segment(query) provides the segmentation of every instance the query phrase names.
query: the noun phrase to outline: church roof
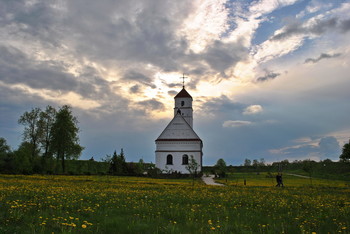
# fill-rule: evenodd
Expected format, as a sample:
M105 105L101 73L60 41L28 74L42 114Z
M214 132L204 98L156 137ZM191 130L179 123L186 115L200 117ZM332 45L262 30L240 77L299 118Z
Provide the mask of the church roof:
M174 98L191 98L192 99L191 95L186 91L184 87L183 88Z
M179 113L175 115L175 116L164 130L156 140L157 141L202 141L199 137L188 123L180 113Z

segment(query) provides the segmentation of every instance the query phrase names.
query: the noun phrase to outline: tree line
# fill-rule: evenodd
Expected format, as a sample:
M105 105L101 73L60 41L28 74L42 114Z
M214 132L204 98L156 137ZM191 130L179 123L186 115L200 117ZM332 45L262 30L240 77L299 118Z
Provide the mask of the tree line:
M79 143L79 134L78 120L72 113L72 108L66 104L57 109L49 105L43 110L37 107L23 113L18 120L18 123L24 127L22 137L22 141L17 150L12 151L4 138L0 138L0 172L5 173L29 174L34 173L66 173L66 160L74 159L78 159L84 148Z

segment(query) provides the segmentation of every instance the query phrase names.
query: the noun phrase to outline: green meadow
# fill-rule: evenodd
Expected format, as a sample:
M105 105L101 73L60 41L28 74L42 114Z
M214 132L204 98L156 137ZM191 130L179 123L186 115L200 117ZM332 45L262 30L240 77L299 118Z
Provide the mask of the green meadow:
M285 188L275 187L275 179L268 177L266 173L236 173L218 181L228 186L206 186L198 178L193 186L191 179L157 179L138 177L94 176L28 176L0 175L0 233L187 233L349 233L350 227L350 189L347 181L304 178L283 174ZM242 185L246 179L246 186Z

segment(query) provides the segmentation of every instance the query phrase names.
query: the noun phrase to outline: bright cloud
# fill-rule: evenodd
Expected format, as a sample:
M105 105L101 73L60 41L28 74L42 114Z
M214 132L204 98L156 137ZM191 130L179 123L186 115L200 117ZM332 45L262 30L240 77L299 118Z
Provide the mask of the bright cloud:
M276 158L278 153L291 159L315 156L320 158L331 157L335 160L338 147L350 137L348 116L350 115L349 96L350 27L349 18L350 3L346 1L327 2L314 0L308 1L285 0L241 1L210 0L180 1L163 0L145 1L124 0L103 2L88 0L84 2L65 0L57 2L40 1L0 1L0 122L0 131L14 147L19 144L20 129L13 127L15 119L29 107L70 104L79 116L83 138L86 148L83 158L100 157L122 147L130 153L130 160L138 160L141 156L148 161L154 161L153 141L173 114L173 97L182 87L181 74L186 74L185 86L194 99L194 126L204 142L204 164L212 164L218 160L205 156L221 154L231 164L242 164L241 156L260 155L270 161Z
M235 120L228 120L224 122L222 126L225 128L232 127L232 128L236 127L240 127L252 125L253 123L249 121Z
M251 105L247 107L243 112L244 115L252 115L260 113L264 110L263 109L261 105Z

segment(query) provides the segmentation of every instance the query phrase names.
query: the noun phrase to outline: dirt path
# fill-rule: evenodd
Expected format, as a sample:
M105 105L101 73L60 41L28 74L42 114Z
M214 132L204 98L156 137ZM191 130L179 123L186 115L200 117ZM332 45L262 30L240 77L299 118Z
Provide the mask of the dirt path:
M309 176L305 176L296 174L284 173L287 175L289 175L303 178L309 178L307 179L311 178Z
M215 182L213 178L214 178L214 175L204 176L203 174L202 179L203 180L205 184L210 185L220 186L224 186L223 184L217 183Z

